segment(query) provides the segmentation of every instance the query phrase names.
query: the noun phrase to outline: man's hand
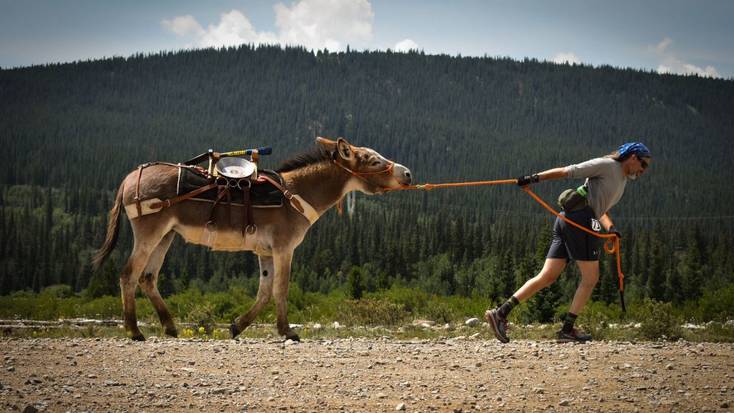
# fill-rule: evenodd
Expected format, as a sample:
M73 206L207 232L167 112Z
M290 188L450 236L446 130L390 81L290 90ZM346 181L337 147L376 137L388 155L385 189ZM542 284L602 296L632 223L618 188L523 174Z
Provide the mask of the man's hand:
M617 230L615 226L611 226L608 230L607 232L611 234L614 234L617 238L621 239L622 238L621 233Z
M534 174L532 175L528 175L522 176L517 179L517 185L523 187L521 186L526 186L532 183L536 183L540 181L539 175L538 174Z

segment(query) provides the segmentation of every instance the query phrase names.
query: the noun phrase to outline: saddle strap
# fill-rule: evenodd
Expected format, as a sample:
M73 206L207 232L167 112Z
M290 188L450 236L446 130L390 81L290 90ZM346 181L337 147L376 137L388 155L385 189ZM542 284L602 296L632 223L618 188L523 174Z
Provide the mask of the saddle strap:
M147 164L143 164L138 166L138 174L135 192L134 200L135 200L138 217L142 216L142 209L140 195L140 185L142 174L143 169L149 165Z
M200 194L208 191L217 187L218 186L215 182L182 195L159 202L153 203L150 206L150 208L155 209L160 209L165 208L194 197Z
M256 227L254 224L254 220L252 214L252 209L250 187L248 186L243 192L243 213L242 236L245 237L247 233L253 234Z
M210 212L210 216L207 225L213 224L215 216L215 210L220 201L226 196L229 197L229 189L227 185L218 185L218 194L212 206ZM231 214L230 216L230 222L231 220ZM231 208L231 202L230 205Z
M243 190L243 219L241 231L243 238L248 234L252 234L255 232L256 228L252 214L250 188L248 187ZM228 206L227 211L228 220L230 225L232 224L232 211L233 205L231 201L231 191L228 185L217 185L219 191L210 211L210 214L207 226L215 224L215 211L217 206L226 198L226 202Z
M277 189L282 192L292 207L304 216L312 225L317 221L320 216L316 210L306 201L298 195L292 193L278 182L271 178L263 174L258 177L258 179L263 179L269 182Z

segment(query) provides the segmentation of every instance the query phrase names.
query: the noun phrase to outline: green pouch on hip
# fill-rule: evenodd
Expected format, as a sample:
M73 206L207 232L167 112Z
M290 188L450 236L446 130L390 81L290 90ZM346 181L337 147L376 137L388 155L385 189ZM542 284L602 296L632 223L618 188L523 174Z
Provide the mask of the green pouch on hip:
M587 186L583 185L575 189L571 188L563 191L558 198L558 204L564 211L569 212L580 210L588 205L587 194Z

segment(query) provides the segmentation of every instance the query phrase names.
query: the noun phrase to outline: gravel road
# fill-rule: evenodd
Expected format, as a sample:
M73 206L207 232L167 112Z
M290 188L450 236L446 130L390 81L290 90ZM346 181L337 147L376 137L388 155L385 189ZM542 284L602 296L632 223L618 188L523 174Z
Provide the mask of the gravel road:
M261 339L201 341L152 338L142 343L119 339L1 339L0 410L7 411L223 411L437 411L460 412L485 411L710 411L715 412L732 411L734 396L734 344L596 342L582 345L535 341L518 341L505 345L486 339L460 339L399 341L387 338L312 340L296 343Z

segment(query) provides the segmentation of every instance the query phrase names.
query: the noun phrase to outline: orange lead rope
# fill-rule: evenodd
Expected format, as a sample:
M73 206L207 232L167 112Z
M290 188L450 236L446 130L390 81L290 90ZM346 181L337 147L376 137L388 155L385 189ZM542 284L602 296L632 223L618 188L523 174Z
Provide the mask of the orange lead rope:
M523 186L522 189L543 207L567 223L576 227L596 237L606 239L604 243L604 249L607 254L616 254L617 271L618 273L620 299L622 311L626 312L624 297L624 276L621 266L621 240L614 234L602 234L594 232L571 220L562 215L550 206L537 195L527 186ZM507 180L477 181L453 183L407 185L399 188L386 190L386 192L400 190L431 190L437 188L461 187L494 185L507 184L517 184L517 179L505 179Z
M471 186L484 186L489 185L512 184L517 184L517 179L508 179L506 180L478 181L434 184L429 183L416 185L408 185L393 189L387 189L386 192L390 191L403 190L432 190L436 188L464 187Z

